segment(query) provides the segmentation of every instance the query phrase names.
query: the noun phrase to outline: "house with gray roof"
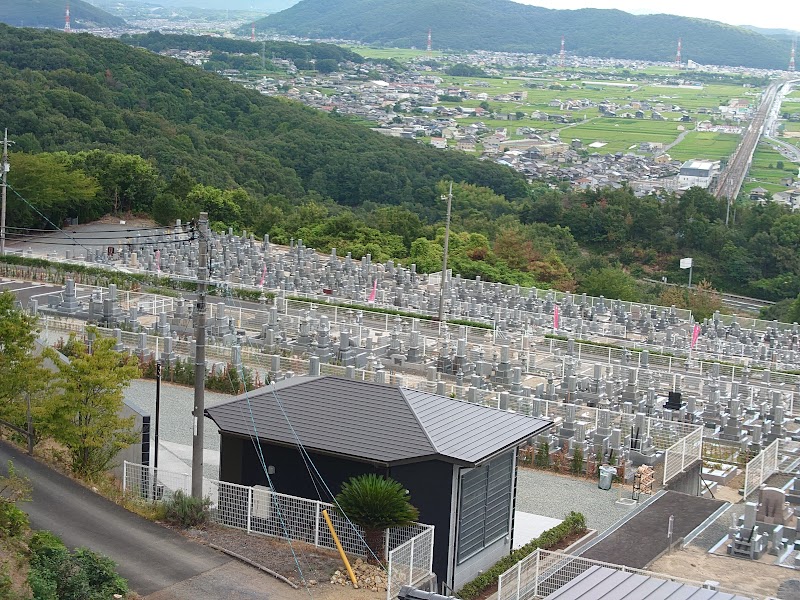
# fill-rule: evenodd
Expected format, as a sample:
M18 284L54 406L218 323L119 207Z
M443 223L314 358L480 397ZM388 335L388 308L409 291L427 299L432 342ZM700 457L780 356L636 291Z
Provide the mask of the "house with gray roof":
M350 477L373 472L398 480L409 490L411 502L420 510L420 521L435 526L433 570L439 581L456 590L510 552L512 542L518 445L553 426L551 421L480 406L418 390L330 376L306 376L287 379L247 393L227 403L206 409L205 414L217 425L220 435L220 480L251 486L267 485L266 466L277 492L314 499L324 487L303 460L300 444L313 461L317 472L334 495ZM263 465L255 447L260 447L264 461Z

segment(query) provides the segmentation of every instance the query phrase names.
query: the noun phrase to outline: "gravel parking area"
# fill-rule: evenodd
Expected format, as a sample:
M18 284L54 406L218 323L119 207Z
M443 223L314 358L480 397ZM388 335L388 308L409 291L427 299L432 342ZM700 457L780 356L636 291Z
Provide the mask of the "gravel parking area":
M631 511L633 507L615 504L620 495L616 486L607 491L599 489L595 481L580 479L528 468L521 467L518 472L517 495L517 510L554 518L562 519L571 511L581 512L585 517L587 526L600 532L604 531Z

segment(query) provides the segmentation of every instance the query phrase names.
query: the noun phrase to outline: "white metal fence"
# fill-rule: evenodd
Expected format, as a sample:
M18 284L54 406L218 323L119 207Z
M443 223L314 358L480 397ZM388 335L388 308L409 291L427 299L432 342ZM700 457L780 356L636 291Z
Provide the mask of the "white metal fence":
M779 459L779 448L780 440L777 439L761 451L757 456L747 463L745 475L744 498L746 499L757 490L770 476L778 471Z
M255 533L307 543L321 548L336 549L335 544L322 514L322 510L327 510L345 553L365 557L368 553L362 529L350 523L335 511L333 504L273 492L263 486L248 486L204 478L204 492L211 502L210 519L218 524ZM386 531L384 553L388 558L388 584L387 599L395 598L401 586L419 582L432 573L434 526L416 523L406 527L393 528ZM191 494L191 475L171 472L125 461L123 472L123 491L142 499L159 501L168 499L178 490L186 494Z
M661 573L657 573L565 554L539 549L502 574L499 578L497 600L531 600L546 597L568 584L592 567L605 567L620 571L701 587L706 584ZM758 598L750 594L718 587L719 591L752 598Z
M434 528L430 527L390 550L388 554L388 575L387 600L397 598L401 587L405 585L414 585L420 583L432 573L433 552L428 550L433 548Z
M664 474L664 484L683 472L686 468L696 461L702 460L703 432L703 428L699 427L671 446L665 451Z

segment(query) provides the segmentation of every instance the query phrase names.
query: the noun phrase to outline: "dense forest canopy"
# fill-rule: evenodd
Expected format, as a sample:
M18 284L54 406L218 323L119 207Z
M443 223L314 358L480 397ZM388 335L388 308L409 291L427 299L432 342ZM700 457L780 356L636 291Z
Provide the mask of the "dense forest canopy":
M511 169L458 152L444 152L414 142L383 137L367 128L284 99L266 97L200 69L113 40L0 26L0 123L7 124L16 144L11 157L9 217L12 227L50 227L40 212L56 223L75 215L83 222L113 211L149 214L162 223L195 218L200 210L208 211L214 227L234 226L286 243L293 237L324 252L335 246L339 253L416 263L422 273L441 268L447 180L455 181L450 266L464 276L531 285L535 284L614 297L711 306L704 295L663 298L642 288L635 278L668 276L671 281L684 281L677 260L692 255L697 279L706 279L719 288L774 300L793 299L800 291L800 215L778 205L735 204L730 227L725 225L725 204L697 187L680 196L636 198L630 189L579 191L562 182L529 182Z
M65 24L66 1L62 0L0 0L0 22L15 26L40 27L63 29ZM124 20L82 0L71 0L69 4L71 28L78 29L96 27L118 27L126 25Z
M700 63L767 68L785 68L791 45L749 30L713 21L668 15L634 15L617 10L596 9L554 10L521 4L510 0L407 0L401 4L390 0L302 0L290 8L255 22L257 31L269 31L320 39L348 39L394 47L425 47L427 32L431 27L434 49L485 50L555 54L559 51L561 36L565 36L567 52L579 55L640 60L673 61L679 36L683 44L683 57Z
M198 36L175 34L164 34L157 32L150 32L146 34L124 35L119 39L130 45L150 50L157 53L168 49L191 50L203 50L228 53L259 54L263 51L268 58L290 59L296 63L320 60L334 60L338 63L345 61L360 63L364 61L362 55L332 44L315 43L311 44L301 44L271 40L254 42L247 40L207 36Z

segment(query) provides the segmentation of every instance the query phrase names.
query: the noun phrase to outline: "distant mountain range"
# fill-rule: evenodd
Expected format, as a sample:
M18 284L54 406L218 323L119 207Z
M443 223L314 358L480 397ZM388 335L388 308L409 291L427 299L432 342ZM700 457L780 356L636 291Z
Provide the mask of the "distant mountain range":
M396 47L426 47L428 28L432 29L433 49L511 51L550 54L559 53L561 35L565 36L567 52L579 55L655 61L672 61L675 57L678 39L682 37L683 57L699 63L766 68L786 68L789 57L789 47L784 40L775 39L750 30L713 21L668 15L634 15L617 10L592 9L555 10L520 4L509 0L404 0L401 4L394 0L302 0L290 8L256 22L257 30L321 39L329 38L358 40L365 43Z
M0 22L15 26L56 28L63 29L65 24L66 0L0 0ZM99 8L81 0L69 0L70 12L70 23L72 29L81 29L99 27L117 27L126 25L124 20L108 13Z
M223 10L239 10L256 11L264 13L271 13L286 9L296 3L298 0L133 0L139 4L146 4L155 6L172 7L188 7L204 9ZM113 0L91 0L92 3L101 6L109 3Z

